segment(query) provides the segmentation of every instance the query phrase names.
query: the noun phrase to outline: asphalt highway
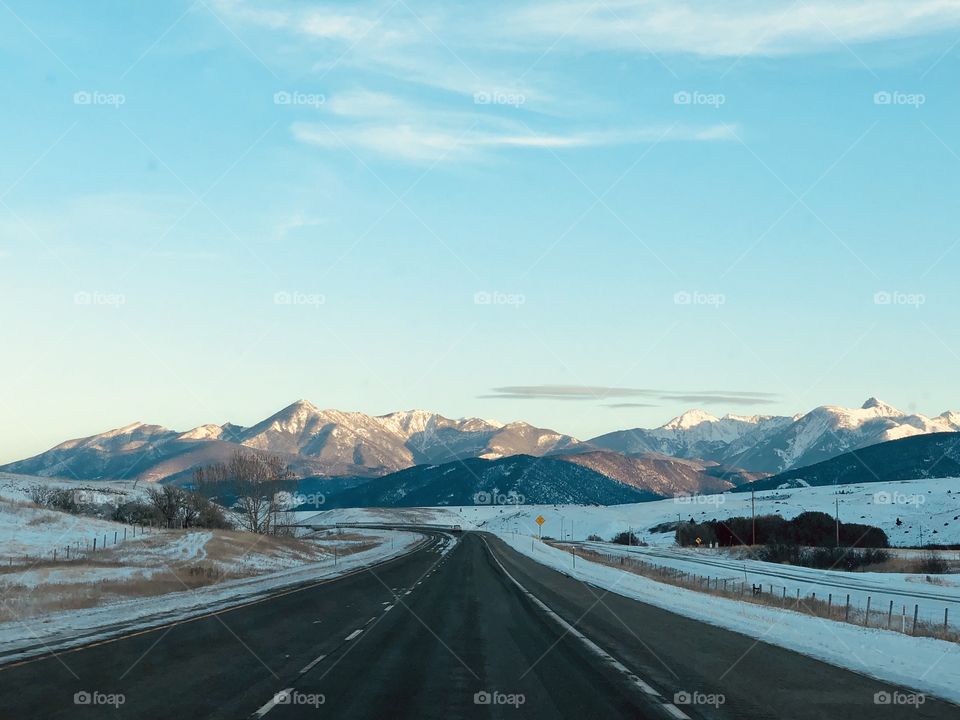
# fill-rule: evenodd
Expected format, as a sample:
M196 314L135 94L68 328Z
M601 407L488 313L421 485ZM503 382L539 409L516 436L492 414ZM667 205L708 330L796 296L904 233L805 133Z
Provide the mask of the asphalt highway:
M960 717L959 707L927 697L921 704L876 704L876 694L901 692L900 701L911 699L908 691L760 642L756 639L691 620L586 585L522 557L491 536L467 533L457 540L439 533L412 553L373 568L212 615L0 668L0 717L5 718L311 718L731 718L866 719Z

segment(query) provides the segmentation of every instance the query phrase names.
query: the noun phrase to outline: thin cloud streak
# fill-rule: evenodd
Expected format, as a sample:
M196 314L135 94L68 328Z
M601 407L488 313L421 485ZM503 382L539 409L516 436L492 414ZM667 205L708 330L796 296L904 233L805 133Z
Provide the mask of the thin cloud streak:
M849 45L932 34L960 25L960 6L949 0L849 0L845 2L810 0L803 2L784 0L761 3L733 0L716 0L696 3L679 0L652 0L645 2L625 0L557 2L550 1L521 5L502 25L518 43L539 42L563 32L574 47L587 47L592 50L633 51L643 54L660 53L692 54L707 57L739 57L798 54L845 50Z
M462 160L471 156L478 157L481 152L509 148L558 150L645 143L670 140L700 142L732 140L731 128L718 126L665 128L659 127L639 128L627 131L618 129L606 131L559 133L536 133L522 128L471 130L469 125L459 130L442 126L410 122L380 122L358 127L352 123L346 127L297 121L290 128L295 139L305 144L328 149L348 147L413 161ZM473 117L473 124L483 123L483 117Z
M644 398L668 402L681 402L716 405L737 405L741 406L775 404L779 398L779 394L766 392L746 391L712 390L683 392L672 390L601 386L569 385L532 385L528 386L508 386L492 388L490 394L477 396L482 399L517 400L538 400L591 401L620 398ZM657 407L657 405L637 402L626 402L604 406L614 408L639 407Z

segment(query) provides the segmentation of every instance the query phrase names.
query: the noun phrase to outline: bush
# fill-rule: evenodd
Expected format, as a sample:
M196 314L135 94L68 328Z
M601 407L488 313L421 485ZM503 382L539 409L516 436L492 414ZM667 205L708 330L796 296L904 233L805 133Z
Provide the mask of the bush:
M763 546L757 549L754 555L758 560L775 563L783 563L795 565L804 565L801 548L796 545L784 543L775 543L769 545Z
M645 545L635 533L625 531L619 533L613 537L612 542L616 544L634 546L640 546Z
M592 534L587 537L587 541L602 542L603 540L600 536L595 534Z
M918 562L918 572L926 574L943 574L948 572L949 568L949 563L941 556L935 552L929 552Z
M172 485L165 485L158 488L149 488L148 493L152 518L167 527L180 527L184 528L197 527L216 529L227 529L231 527L221 507L198 493L188 491Z
M36 484L29 487L28 492L31 501L38 506L47 506L53 489L44 485Z
M188 493L188 503L192 504L192 509L194 513L193 526L210 529L229 529L232 527L226 518L222 507L198 494L194 493Z
M839 547L825 547L807 548L793 543L776 543L758 548L754 557L763 561L823 569L835 569L852 571L870 565L878 564L889 560L890 554L886 549L859 549Z
M148 524L159 521L160 517L153 506L149 504L136 501L132 501L119 504L114 511L112 517L114 521L130 524Z
M34 503L39 506L70 513L76 514L80 512L79 504L77 503L75 491L70 489L60 488L54 488L42 485L32 485L29 490L29 496Z
M718 541L715 529L715 524L710 522L698 523L692 521L678 525L676 536L678 544L685 546L702 545L706 546Z

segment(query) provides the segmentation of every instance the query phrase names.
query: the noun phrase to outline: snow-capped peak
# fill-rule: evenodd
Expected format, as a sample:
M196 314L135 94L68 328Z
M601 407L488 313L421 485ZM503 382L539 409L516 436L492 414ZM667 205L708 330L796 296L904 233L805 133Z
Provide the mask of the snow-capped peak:
M888 417L893 416L902 416L904 413L875 397L871 397L863 403L861 409L866 410L874 410L878 416Z
M300 399L283 409L270 418L271 426L280 431L296 433L301 432L311 420L320 415L321 411L308 401Z
M106 438L127 435L143 427L148 427L146 424L140 421L136 421L128 425L105 432L100 434L100 437Z
M376 417L375 420L388 430L407 437L415 433L423 432L438 418L438 414L427 411L414 409L407 411L399 411Z
M227 426L222 426L214 424L204 424L187 431L179 435L177 439L184 440L217 440L222 439Z
M687 430L706 422L713 423L718 422L718 418L701 409L690 409L662 426L663 429L672 430Z
M299 399L280 412L305 412L320 413L319 409L309 401L304 399Z
M945 411L935 418L937 420L941 420L946 423L960 428L960 412L954 411Z

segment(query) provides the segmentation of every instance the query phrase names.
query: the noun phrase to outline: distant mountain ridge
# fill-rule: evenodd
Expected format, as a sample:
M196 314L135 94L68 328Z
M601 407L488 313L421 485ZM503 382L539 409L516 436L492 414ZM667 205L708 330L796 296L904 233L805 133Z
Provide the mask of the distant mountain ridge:
M841 484L882 482L923 478L960 477L960 432L919 435L888 441L851 451L809 466L796 469L740 486L736 491L763 490Z
M251 427L204 425L182 433L155 425L137 423L86 438L67 441L39 455L3 466L8 472L89 480L103 478L157 480L181 477L195 467L225 459L240 446L282 456L300 475L377 476L420 464L475 457L491 459L520 454L541 455L556 451L575 450L581 443L573 437L520 422L504 424L476 418L454 420L422 410L398 412L380 416L334 410L321 410L301 399Z
M420 465L367 481L360 486L327 495L323 508L350 507L407 507L495 505L508 512L517 504L594 504L613 505L660 499L660 495L619 482L583 466L553 458L537 457L521 454L492 460L476 458L436 465Z
M933 418L917 414L904 413L875 398L870 398L859 408L852 409L835 406L821 406L807 413L794 416L743 416L729 415L717 418L702 411L689 411L659 428L648 430L639 428L606 434L589 440L588 444L630 455L648 452L656 452L680 458L696 458L760 472L777 473L822 461L848 451L887 441L915 435L960 431L960 413L949 411Z
M595 451L566 455L562 454L551 457L586 467L629 486L665 497L723 492L745 483L765 477L766 473L751 473L710 462L675 458L654 453L629 456L611 451Z
M7 472L88 480L100 479L183 480L194 468L227 459L238 447L278 454L302 477L378 477L418 465L431 465L472 458L495 459L519 455L557 456L607 474L619 481L664 492L719 491L756 478L748 474L777 474L822 461L852 450L913 435L960 431L960 412L946 412L933 418L904 413L872 397L857 409L826 405L796 416L756 415L728 415L718 418L702 410L690 410L657 428L614 431L584 442L571 436L523 422L502 423L477 418L453 419L420 409L377 416L319 408L302 399L252 426L207 424L182 432L140 422L93 436L67 441L38 455L0 467ZM672 461L693 461L696 467Z

